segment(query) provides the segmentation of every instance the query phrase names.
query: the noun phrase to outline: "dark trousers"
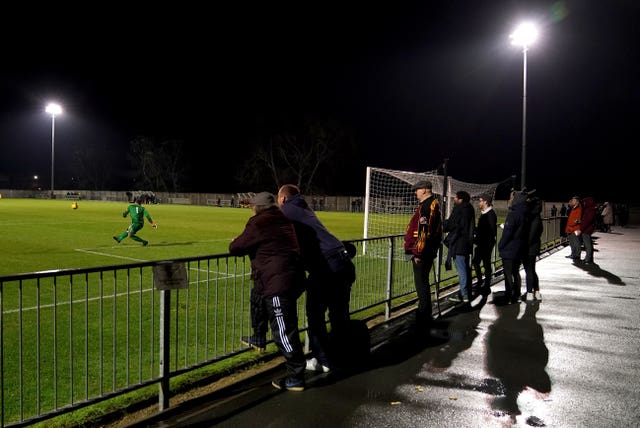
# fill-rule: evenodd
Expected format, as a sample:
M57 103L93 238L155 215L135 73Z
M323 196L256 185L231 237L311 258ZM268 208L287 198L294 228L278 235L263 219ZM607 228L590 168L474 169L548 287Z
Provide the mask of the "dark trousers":
M265 297L264 300L266 310L268 314L271 331L272 339L285 359L285 364L288 377L297 380L304 380L304 374L306 366L306 362L300 340L298 326L297 306L296 305L297 297L292 295L282 294L277 296Z
M493 271L492 269L491 254L493 247L486 248L480 247L476 247L472 261L473 266L475 271L479 287L490 288ZM484 278L483 273L482 268L484 268Z
M574 259L580 259L581 251L582 240L580 236L578 236L574 233L570 233L569 235L568 233L568 239L571 250L571 257Z
M431 292L429 280L429 273L434 260L434 258L425 257L418 262L416 262L415 257L412 261L415 286L418 297L418 306L416 318L419 324L422 323L430 323L432 320L432 313Z
M505 300L515 301L521 296L521 278L519 270L522 262L518 259L502 259L503 263L505 286Z
M348 352L346 339L348 335L350 316L349 307L351 287L352 283L340 273L326 272L310 274L307 284L306 308L307 312L308 333L312 355L323 365L330 367L339 366L343 355ZM331 325L331 340L328 333L325 315L327 311Z
M268 315L264 299L256 290L255 287L251 289L250 298L250 312L251 322L254 334L259 339L266 339L269 324L268 323Z
M584 245L585 251L585 256L584 261L586 262L593 263L593 254L594 250L592 236L584 233L580 236L582 236L582 241Z
M539 283L538 276L536 272L536 265L537 255L531 255L523 258L523 263L525 274L526 287L527 293L532 293L539 290Z

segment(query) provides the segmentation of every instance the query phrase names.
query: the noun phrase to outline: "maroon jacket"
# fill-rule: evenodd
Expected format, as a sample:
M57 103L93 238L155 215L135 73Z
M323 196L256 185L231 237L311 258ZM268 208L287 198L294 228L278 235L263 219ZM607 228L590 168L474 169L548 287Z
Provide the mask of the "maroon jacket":
M252 277L256 291L264 297L269 297L289 293L294 293L298 295L303 291L304 283L304 272L300 257L300 252L293 223L285 217L278 207L274 206L249 219L242 233L229 244L229 253L236 256L248 255L251 261Z
M426 257L435 258L441 242L442 236L442 223L439 203L435 195L431 195L430 197L419 203L417 208L409 222L405 233L404 244L405 254L417 257Z
M582 216L580 226L581 232L588 235L592 235L595 230L596 224L596 205L595 200L591 197L585 197L582 202Z

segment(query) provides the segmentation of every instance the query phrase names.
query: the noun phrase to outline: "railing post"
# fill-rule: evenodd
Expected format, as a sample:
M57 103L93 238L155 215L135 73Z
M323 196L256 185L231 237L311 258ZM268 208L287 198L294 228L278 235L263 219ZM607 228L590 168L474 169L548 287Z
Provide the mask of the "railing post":
M394 250L394 238L389 236L389 247L387 273L386 297L385 314L385 320L389 320L391 315L392 297L393 272Z
M169 407L170 381L170 302L171 290L160 290L160 315L159 352L160 350L159 373L160 378L159 387L159 410L162 411Z

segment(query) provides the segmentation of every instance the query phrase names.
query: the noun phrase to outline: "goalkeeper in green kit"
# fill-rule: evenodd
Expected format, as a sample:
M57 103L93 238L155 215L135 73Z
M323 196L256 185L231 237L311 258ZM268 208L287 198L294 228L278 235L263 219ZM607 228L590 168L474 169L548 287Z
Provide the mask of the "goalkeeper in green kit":
M127 229L127 230L118 236L113 236L114 240L119 243L128 236L135 241L140 242L144 246L148 246L148 242L135 234L144 227L144 218L146 217L153 228L157 228L157 224L152 219L150 215L141 204L143 201L141 197L138 197L135 201L135 203L129 205L122 215L125 219L129 214L131 218L131 224Z

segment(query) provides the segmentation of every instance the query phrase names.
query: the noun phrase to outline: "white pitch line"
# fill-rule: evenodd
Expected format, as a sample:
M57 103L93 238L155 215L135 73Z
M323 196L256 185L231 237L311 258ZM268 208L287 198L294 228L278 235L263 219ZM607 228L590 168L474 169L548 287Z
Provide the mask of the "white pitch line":
M45 304L38 307L35 306L25 307L21 309L7 309L2 312L3 315L8 314L31 311L38 309L47 309L56 306L68 305L70 301L61 301L54 304ZM79 304L86 301L90 302L102 299L102 300L114 298L113 294L109 294L107 295L99 296L82 299L77 299L70 302L73 304ZM152 291L157 291L153 288L146 288L141 290L137 289L126 292L117 293L115 297L121 297L142 292L144 293ZM199 281L190 281L188 285L192 285L202 283L207 283L207 279L202 279ZM209 282L215 282L217 279L210 279Z
M102 256L115 258L133 261L138 262L146 262L150 260L138 259L129 257L114 255L115 254L106 253L85 249L81 249L73 249L76 251ZM227 273L213 271L220 276L226 278L233 277L234 275ZM199 269L192 267L189 269L192 270L202 272L207 272L207 269Z
M145 262L149 260L138 259L134 258L115 255L107 253L100 252L83 249L73 249L76 251L102 256L128 260L140 262Z

